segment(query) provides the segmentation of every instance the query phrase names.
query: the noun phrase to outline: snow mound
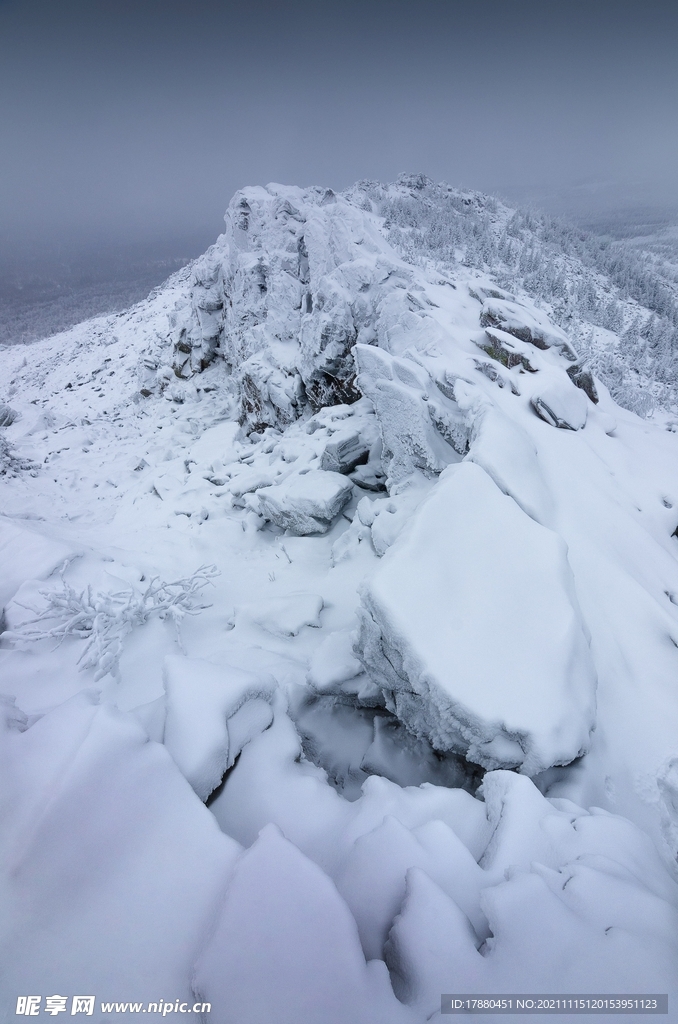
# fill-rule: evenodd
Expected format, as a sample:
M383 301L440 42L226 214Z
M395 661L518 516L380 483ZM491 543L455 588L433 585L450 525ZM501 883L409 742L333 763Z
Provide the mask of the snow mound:
M164 743L182 773L201 799L205 800L220 783L225 772L233 763L245 744L254 736L269 726L272 720L270 704L275 688L275 681L232 666L216 666L205 661L178 656L170 656L165 659L164 672L167 710L164 733Z
M238 863L221 912L216 932L197 964L195 984L202 998L223 1009L222 1024L256 1024L273 1016L281 1024L348 1024L387 1024L412 1021L411 1015L393 996L386 971L370 970L365 963L353 918L329 878L273 826L268 826Z
M52 539L36 531L19 525L0 515L0 564L2 568L0 575L0 617L4 607L26 581L36 579L44 580L61 564L75 556L77 548Z
M294 593L281 597L263 599L248 609L250 618L265 630L274 635L290 637L297 636L304 626L320 628L320 613L323 608L323 599L319 595L304 593Z
M437 750L455 750L487 768L514 767L531 776L555 764L566 764L586 751L594 719L596 678L562 540L526 516L512 500L501 493L481 467L467 463L447 471L417 512L410 527L389 550L361 591L360 635L356 649L367 671L382 688L388 705L416 734L427 736Z

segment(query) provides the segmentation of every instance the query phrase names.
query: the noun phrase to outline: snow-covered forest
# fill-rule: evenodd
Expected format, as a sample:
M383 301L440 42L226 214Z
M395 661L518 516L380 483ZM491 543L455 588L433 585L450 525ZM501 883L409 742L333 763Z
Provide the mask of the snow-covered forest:
M457 262L491 272L507 290L520 289L547 306L555 321L570 333L620 403L643 416L652 410L656 402L665 407L675 407L678 372L678 252L674 246L659 252L598 236L543 213L510 210L495 199L476 193L464 193L415 176L416 195L391 195L368 184L364 190L384 217L390 240L408 261L428 260L441 267Z

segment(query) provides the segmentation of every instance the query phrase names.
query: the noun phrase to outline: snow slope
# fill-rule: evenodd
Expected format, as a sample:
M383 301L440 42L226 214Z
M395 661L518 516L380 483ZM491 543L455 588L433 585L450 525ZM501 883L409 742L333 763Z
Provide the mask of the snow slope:
M462 261L407 260L391 243L378 200L420 202L421 181L408 177L391 186L358 185L346 194L273 185L238 192L228 208L225 232L205 255L127 313L86 323L28 348L5 351L1 402L13 411L0 435L0 681L2 730L0 976L3 1019L13 1017L18 994L94 993L99 1001L206 1000L215 1023L423 1021L439 1015L442 992L667 992L678 998L678 687L678 441L670 416L643 420L616 405L544 306Z

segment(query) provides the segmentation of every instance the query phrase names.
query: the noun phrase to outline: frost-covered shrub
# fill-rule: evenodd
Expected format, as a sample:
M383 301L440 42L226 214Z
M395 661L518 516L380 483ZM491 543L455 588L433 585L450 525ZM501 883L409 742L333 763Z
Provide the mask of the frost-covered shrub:
M67 637L72 636L88 641L78 661L82 669L95 669L94 679L99 680L109 673L117 679L124 638L137 626L143 624L154 616L171 619L176 629L177 640L181 646L179 630L184 616L197 614L210 605L197 603L199 593L219 574L215 566L201 566L192 576L165 583L155 576L141 593L132 587L116 592L94 591L91 586L78 593L65 579L66 562L60 572L61 585L56 589L43 589L38 592L45 602L43 608L26 608L35 614L35 618L22 623L14 630L5 632L3 637L18 642L57 639L58 645Z
M20 457L6 439L0 436L0 477L5 476L15 476L20 472L26 471L35 476L37 472L37 466L29 460Z

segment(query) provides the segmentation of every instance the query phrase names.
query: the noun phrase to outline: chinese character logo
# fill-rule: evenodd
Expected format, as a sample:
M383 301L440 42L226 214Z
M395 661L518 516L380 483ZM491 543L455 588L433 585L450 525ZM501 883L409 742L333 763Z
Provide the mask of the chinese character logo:
M29 1015L34 1016L40 1013L41 996L19 996L17 1000L17 1004L15 1013L18 1015Z
M46 997L45 1004L45 1012L51 1015L55 1016L59 1013L66 1011L67 998L59 995Z
M87 1015L92 1015L94 1010L95 1000L95 996L74 996L72 1002L71 1015L74 1015L78 1013L84 1013Z

